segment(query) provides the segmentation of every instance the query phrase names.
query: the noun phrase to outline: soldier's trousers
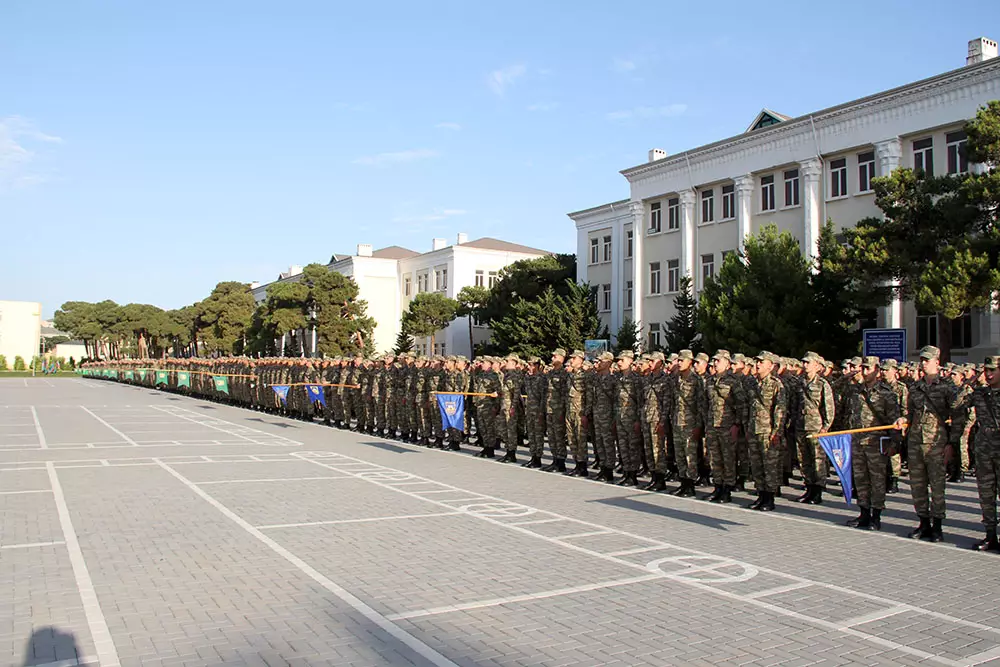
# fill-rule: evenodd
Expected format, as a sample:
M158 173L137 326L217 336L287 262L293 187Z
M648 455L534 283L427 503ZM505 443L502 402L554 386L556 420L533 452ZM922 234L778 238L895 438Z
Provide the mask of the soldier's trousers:
M899 452L890 457L891 476L898 479L901 475L901 466L902 456Z
M881 510L885 508L886 483L886 472L889 457L881 453L879 437L860 437L856 435L852 443L852 465L855 487L857 491L859 506Z
M521 415L519 410L515 407L512 414L511 409L501 410L502 414L502 431L500 435L505 447L505 451L516 451L521 442L519 434L519 422Z
M657 414L643 419L643 430L645 451L647 467L653 472L666 473L669 469L664 435L658 433L660 420Z
M437 396L433 394L429 396L429 402L428 409L431 428L431 434L429 437L439 438L439 442L444 442L444 425L440 409L437 400Z
M600 461L602 468L615 467L616 455L614 436L614 423L612 419L607 419L597 420L595 417L594 424L594 443L595 453Z
M741 426L738 438L736 444L736 465L738 478L745 480L751 479L750 459L749 455L748 440L743 427Z
M421 398L418 396L408 398L409 404L409 431L419 436L422 432L423 428L423 412L421 406Z
M673 433L674 459L677 469L678 476L683 479L697 480L699 476L698 471L698 455L701 443L693 437L692 429L680 428L674 428Z
M1000 477L1000 445L987 442L977 442L975 452L975 463L976 475L979 498L984 524L987 529L997 527L998 522L997 505L1000 488L998 481ZM985 440L984 436L979 436L979 441Z
M967 429L963 435L959 447L958 446L962 473L963 472L969 472L970 468L970 456L969 447L970 443L969 434L969 429Z
M945 456L946 442L942 439L928 442L913 436L908 443L908 460L910 476L911 493L916 513L923 518L929 517L941 519L945 518L945 487L946 475Z
M777 443L771 443L769 434L765 433L752 434L748 446L752 474L757 491L775 493L779 491L783 473L784 452L783 441L780 437Z
M499 413L499 403L497 399L486 399L481 410L479 415L482 419L484 430L484 446L498 448L500 444L500 432L503 426L503 421L502 417Z
M629 473L638 472L642 455L642 437L640 423L637 418L625 414L624 419L621 415L617 420L616 426L618 441L618 454L620 455L624 472Z
M567 417L565 412L554 412L547 416L546 424L549 447L552 454L553 458L557 458L566 459L568 440Z
M545 435L544 420L544 408L536 404L529 404L526 408L525 423L525 427L529 450L532 456L542 456L544 452L544 439ZM565 447L561 455L557 457L555 451L553 451L553 457L559 458L565 458Z
M583 416L581 412L571 408L567 413L563 420L565 424L567 444L571 452L576 463L586 463L588 459L588 451L587 446L586 433L581 420ZM554 456L555 448L550 445L550 449L552 449ZM557 418L551 415L549 420ZM562 454L565 456L565 447Z
M829 470L829 460L817 438L808 436L817 435L818 431L807 430L803 431L796 431L796 442L799 455L799 464L805 484L818 486L825 489L827 485L827 481Z
M736 486L736 445L733 441L727 428L709 428L706 435L706 440L710 454L713 484L717 485Z

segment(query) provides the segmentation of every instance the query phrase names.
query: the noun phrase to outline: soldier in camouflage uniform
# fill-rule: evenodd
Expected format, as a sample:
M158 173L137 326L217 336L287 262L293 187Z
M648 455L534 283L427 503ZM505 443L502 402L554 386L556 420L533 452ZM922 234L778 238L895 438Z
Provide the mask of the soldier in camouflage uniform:
M977 427L974 440L975 470L980 503L986 536L972 548L982 551L1000 552L997 529L998 525L997 503L1000 492L1000 356L988 357L984 365L985 385L978 384L971 393L964 395L962 408L967 408L976 419ZM954 428L963 427L967 412L959 412Z
M612 353L606 351L597 356L598 368L594 380L594 394L593 417L595 436L594 444L596 455L600 462L600 471L595 479L609 483L614 483L614 465L616 456L614 439L615 427L615 411L617 380L612 371L614 357Z
M901 416L905 410L908 402L908 386L899 380L898 372L899 366L895 359L886 359L881 362L880 368L882 382L892 391ZM889 461L888 476L885 493L894 494L899 492L898 482L901 472L902 456L900 452L903 448L902 446L895 446Z
M478 409L477 415L481 418L483 429L482 437L484 450L479 455L485 458L493 458L496 449L500 444L500 431L502 423L500 414L500 395L503 390L500 368L500 361L487 357L484 361L481 377L480 391L485 394L482 404Z
M678 352L677 373L673 382L671 419L675 452L675 460L681 484L671 495L686 497L695 496L695 487L698 477L698 452L703 431L704 383L701 377L693 369L694 356L691 350L685 349Z
M736 458L737 476L734 491L745 491L745 481L751 478L747 431L748 425L742 422L742 418L745 413L745 408L741 408L739 429L736 444ZM740 381L741 394L744 405L747 399L748 391L752 389L750 383L755 382L753 375L753 359L749 360L741 353L735 353L732 358L732 371Z
M617 385L615 389L615 421L618 451L622 461L623 476L617 485L622 486L637 486L642 444L641 426L638 410L638 399L636 395L636 375L632 369L634 357L632 350L623 350L618 356Z
M956 455L951 462L951 471L947 481L954 483L964 482L966 473L970 472L969 438L970 430L976 421L966 413L963 417L964 428L957 434L958 440ZM966 405L965 398L973 391L973 386L966 382L964 366L953 367L949 380L956 386L961 404ZM971 410L971 407L967 408L963 407L962 410Z
M743 410L742 379L730 371L731 359L728 350L718 350L712 358L714 373L705 380L705 399L706 443L709 449L714 490L706 499L716 503L729 503L736 484L736 446Z
M836 402L831 386L820 373L824 366L823 359L814 352L808 352L803 358L806 372L805 376L790 381L786 388L792 386L796 391L795 401L790 401L789 412L794 418L795 426L794 430L799 457L799 463L806 491L796 501L802 503L821 504L829 472L829 461L817 437L831 430L835 416Z
M568 370L568 380L566 386L566 436L569 447L573 455L575 463L574 469L567 474L572 476L589 477L586 426L587 379L592 373L584 370L585 354L578 350L571 354Z
M748 424L749 448L751 467L758 495L757 499L749 508L761 511L771 511L775 510L774 499L780 488L783 463L783 434L785 425L787 405L784 386L772 373L778 357L765 350L756 357L756 381L748 395L744 415L744 423Z
M908 397L907 414L908 431L907 438L911 493L920 524L909 536L936 542L943 540L942 525L945 514L946 447L957 445L957 434L950 433L947 422L954 417L959 398L957 388L940 377L940 350L933 346L925 346L920 352L922 379L913 383Z
M528 359L528 368L523 380L523 389L526 396L525 401L525 429L531 458L537 457L540 459L544 452L546 387L547 380L541 371L541 359L535 355Z
M521 441L519 428L522 415L521 406L521 399L523 376L518 367L520 359L515 355L509 355L505 358L502 373L502 390L500 394L500 415L503 423L501 437L505 446L505 455L499 460L503 463L517 463L516 453ZM525 467L532 468L542 468L541 458L532 457Z
M566 351L560 348L554 351L551 358L552 367L545 375L541 376L545 381L545 419L550 450L553 458L553 464L546 468L552 471L565 472L565 461L567 454L567 402L568 386L570 379L569 373L565 367Z
M663 365L665 358L662 352L656 351L648 355L650 367L643 379L642 388L643 397L641 416L643 435L643 442L647 462L651 475L651 480L643 489L650 491L666 491L666 474L668 470L665 445L666 407L668 377L663 372Z

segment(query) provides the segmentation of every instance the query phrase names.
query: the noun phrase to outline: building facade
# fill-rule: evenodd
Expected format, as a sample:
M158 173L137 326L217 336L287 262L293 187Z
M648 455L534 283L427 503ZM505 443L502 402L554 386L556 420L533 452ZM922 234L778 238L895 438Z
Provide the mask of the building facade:
M745 239L770 223L796 236L805 254L815 258L820 230L828 218L840 229L852 227L862 218L882 215L875 203L870 180L904 166L934 174L959 174L984 167L966 162L964 125L984 103L1000 98L1000 59L996 59L996 43L984 39L971 41L966 67L794 119L764 108L744 133L672 156L659 149L650 150L648 162L622 171L630 186L630 198L569 214L577 229L578 279L597 288L599 310L612 333L628 318L640 325L646 346L658 345L674 311L673 304L682 276L691 276L696 295L715 273L728 253L742 250ZM995 308L971 311L953 322L953 358L976 360L997 352L1000 342L1000 313ZM879 311L877 327L905 328L911 353L926 344L937 344L937 314L918 312L912 303L895 302Z
M465 286L492 287L504 267L516 261L535 258L550 254L546 251L487 237L469 241L465 234L458 234L455 245L444 239L433 239L430 251L422 253L397 246L374 250L370 244L359 244L355 255L333 255L327 268L353 278L359 287L359 297L368 303L368 315L375 319L374 344L379 354L393 350L400 330L402 316L415 296L425 292L438 292L454 299ZM415 338L414 343L415 351L425 354L455 354L471 356L472 346L489 340L490 328L473 322L467 317L460 317L432 338ZM279 275L279 281L298 281L303 268L294 266ZM266 285L253 284L253 294L258 304L266 299ZM310 332L304 332L305 351L308 355L312 344Z
M41 325L41 304L37 302L5 301L0 301L0 354L4 355L7 361L8 369L12 370L17 356L21 356L26 364L30 364L33 357L39 354Z

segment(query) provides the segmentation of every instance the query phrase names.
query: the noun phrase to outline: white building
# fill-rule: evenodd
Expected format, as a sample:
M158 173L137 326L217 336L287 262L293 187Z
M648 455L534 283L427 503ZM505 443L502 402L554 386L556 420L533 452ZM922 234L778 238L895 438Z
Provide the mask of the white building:
M0 353L6 357L8 369L13 369L16 357L21 355L26 365L31 363L32 358L38 354L40 346L41 315L41 304L36 302L0 301Z
M458 234L456 244L450 246L445 239L433 238L430 252L419 253L396 245L373 251L371 244L359 244L355 255L333 255L327 267L355 280L359 287L359 297L368 303L368 314L377 321L374 333L376 351L383 353L393 349L400 330L402 315L415 295L424 292L440 292L454 299L463 287L475 285L492 287L501 269L516 261L548 255L546 251L491 238L468 241L465 234ZM435 335L432 350L430 338L415 340L415 351L426 354L457 354L471 356L468 317L454 320L449 327ZM473 324L473 345L489 339L490 328ZM298 281L302 272L301 266L291 266L288 272L280 273L279 281ZM252 287L255 300L259 303L265 300L267 286L254 283ZM308 333L305 337L308 350L310 339Z
M864 217L881 215L870 186L871 179L903 166L937 173L961 173L983 167L965 161L963 125L984 103L1000 98L1000 67L996 42L981 38L970 42L966 67L887 91L793 119L764 108L742 134L671 156L661 149L650 150L648 162L622 171L630 186L630 198L569 214L577 229L578 279L597 288L599 309L612 334L627 317L640 324L646 344L658 343L674 310L673 303L681 276L690 275L698 292L707 277L713 276L726 254L742 248L744 239L771 222L794 235L808 255L815 256L820 228L829 217L839 229L851 227ZM953 322L953 358L976 360L997 352L1000 342L1000 314L994 309L976 310ZM877 326L907 329L910 352L938 341L937 315L917 312L913 304L896 302L879 312Z

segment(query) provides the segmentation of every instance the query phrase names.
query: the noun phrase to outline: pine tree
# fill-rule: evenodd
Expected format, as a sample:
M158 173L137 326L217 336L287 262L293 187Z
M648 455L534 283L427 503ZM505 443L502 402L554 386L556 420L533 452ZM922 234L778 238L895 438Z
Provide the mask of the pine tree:
M615 341L614 352L619 353L625 350L630 350L634 353L638 353L640 346L640 332L635 322L630 318L625 318L615 337Z
M665 335L665 348L673 353L683 349L690 349L695 352L701 351L701 341L698 335L698 304L693 294L691 276L686 275L681 278L679 286L679 292L674 299L675 314L668 323Z
M398 355L410 352L413 350L413 338L404 332L401 329L397 336L393 352L394 355Z

